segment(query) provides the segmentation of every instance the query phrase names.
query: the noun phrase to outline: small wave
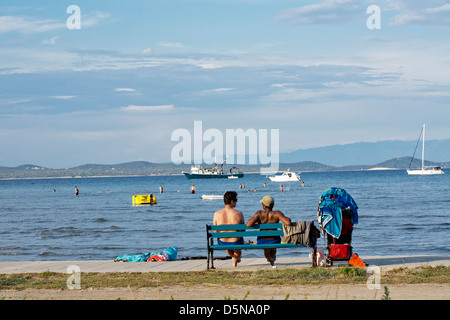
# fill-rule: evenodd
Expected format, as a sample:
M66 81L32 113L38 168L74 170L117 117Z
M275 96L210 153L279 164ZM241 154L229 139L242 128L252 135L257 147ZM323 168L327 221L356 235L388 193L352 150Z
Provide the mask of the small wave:
M39 235L40 240L41 239L54 238L69 237L78 236L82 235L82 232L74 227L69 226L71 227L61 227L53 229L46 228L41 231Z
M120 230L124 228L118 226L112 225L109 227L105 229Z
M18 246L10 246L8 247L0 247L0 251L7 250L16 250L21 248Z
M95 219L94 222L107 222L108 220L104 218L97 218L99 219Z

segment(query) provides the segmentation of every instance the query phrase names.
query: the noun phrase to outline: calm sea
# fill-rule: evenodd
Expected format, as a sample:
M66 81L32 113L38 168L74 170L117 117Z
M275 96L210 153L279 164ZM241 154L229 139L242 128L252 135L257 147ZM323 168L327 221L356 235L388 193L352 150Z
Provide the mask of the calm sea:
M0 261L51 260L114 260L118 255L157 252L171 246L178 246L178 258L194 256L206 256L205 224L212 223L213 212L223 207L223 200L202 200L201 195L223 194L227 190L238 191L238 209L244 213L245 220L262 207L259 201L266 193L275 197L275 209L280 210L294 221L317 221L317 208L320 195L329 187L341 187L351 194L359 207L359 224L355 226L353 237L353 250L361 255L434 254L449 254L450 206L450 173L437 176L408 176L405 171L358 171L354 172L339 172L301 173L306 186L302 187L300 183L285 183L285 192L280 192L280 185L259 174L246 174L243 179L189 180L183 176L122 177L12 180L0 180ZM156 194L158 204L153 206L132 206L133 194ZM278 256L308 255L306 249L279 250ZM263 253L258 250L251 250L243 253L249 257L263 257ZM197 193L192 195L189 190L192 184L196 185ZM80 189L80 195L75 197L75 185ZM244 190L239 188L240 182L246 185ZM159 185L163 186L164 192L159 194ZM318 244L323 246L323 239L319 239Z

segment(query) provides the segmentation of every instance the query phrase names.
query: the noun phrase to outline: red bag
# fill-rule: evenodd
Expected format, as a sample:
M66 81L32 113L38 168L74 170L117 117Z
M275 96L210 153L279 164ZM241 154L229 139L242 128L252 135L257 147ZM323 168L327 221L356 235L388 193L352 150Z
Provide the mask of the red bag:
M333 244L328 246L329 253L329 257L332 258L350 258L351 252L351 245L349 244Z

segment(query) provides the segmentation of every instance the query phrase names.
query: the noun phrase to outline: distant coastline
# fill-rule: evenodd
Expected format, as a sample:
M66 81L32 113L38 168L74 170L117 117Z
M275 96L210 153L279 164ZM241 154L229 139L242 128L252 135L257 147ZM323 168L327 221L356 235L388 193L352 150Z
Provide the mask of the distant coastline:
M52 169L33 164L27 164L15 167L10 167L0 166L0 179L4 180L9 179L14 179L75 178L112 177L182 175L183 171L189 170L191 165L187 164L176 165L171 163L155 163L144 161L131 162L108 165L102 164L87 164L71 168L63 169ZM387 170L406 170L411 162L411 157L399 157L373 165L332 166L312 161L308 161L289 163L279 163L279 171L284 171L289 169L296 172L319 172L336 171ZM239 168L245 173L260 173L260 168L266 166L260 165L239 165ZM445 169L450 167L450 162L441 163L426 161L424 165L431 166L439 166ZM412 161L413 167L420 167L421 160L415 159Z

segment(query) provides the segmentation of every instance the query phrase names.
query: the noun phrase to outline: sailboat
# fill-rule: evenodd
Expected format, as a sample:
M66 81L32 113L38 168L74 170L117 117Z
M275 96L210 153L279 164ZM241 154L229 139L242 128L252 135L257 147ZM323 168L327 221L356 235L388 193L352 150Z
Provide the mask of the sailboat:
M422 133L421 131L422 139L422 165L421 169L411 169L411 164L414 158L415 152L415 150L409 166L409 169L406 170L409 176L410 175L427 175L444 174L444 171L439 167L427 167L424 165L425 153L425 124L423 124ZM417 143L418 144L420 140L420 135ZM417 150L417 146L416 144L416 148Z

